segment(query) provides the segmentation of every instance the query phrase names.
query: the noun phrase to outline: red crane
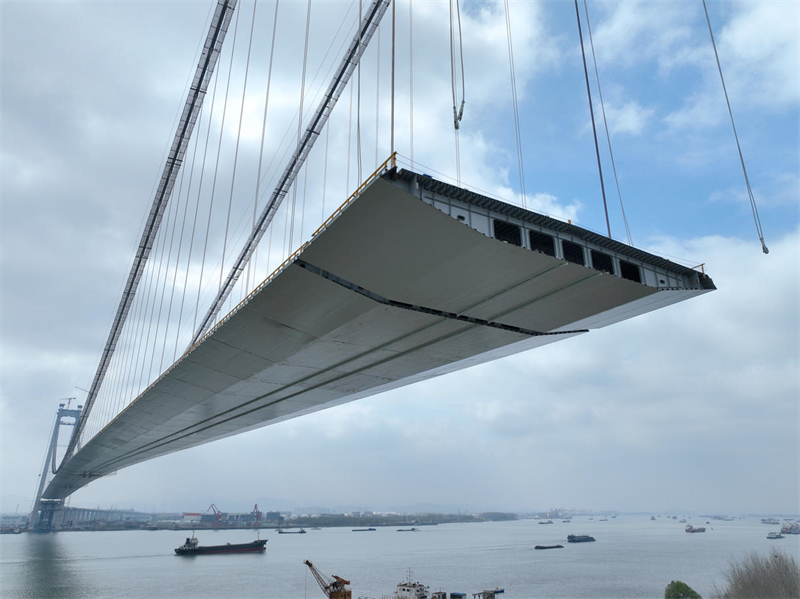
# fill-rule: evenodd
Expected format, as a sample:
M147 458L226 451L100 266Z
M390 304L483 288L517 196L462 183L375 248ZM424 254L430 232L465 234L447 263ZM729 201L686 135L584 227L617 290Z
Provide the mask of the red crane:
M259 510L257 502L254 507L253 513L254 515L254 527L258 529L261 525L261 520L262 512Z
M338 576L334 575L328 579L309 561L307 560L302 563L308 566L317 582L325 595L330 599L351 599L351 590L345 587L351 582Z
M214 528L219 528L221 519L222 513L213 502L206 512L212 511L215 517Z

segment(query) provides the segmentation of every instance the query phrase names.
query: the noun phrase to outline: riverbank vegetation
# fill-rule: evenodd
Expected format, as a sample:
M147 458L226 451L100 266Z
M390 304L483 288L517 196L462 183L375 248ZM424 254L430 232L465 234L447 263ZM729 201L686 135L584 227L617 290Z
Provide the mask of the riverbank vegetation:
M715 589L711 599L735 599L754 598L795 599L800 597L800 567L795 559L778 549L763 557L754 553L740 560L732 561L728 568L724 573L726 585L723 589Z

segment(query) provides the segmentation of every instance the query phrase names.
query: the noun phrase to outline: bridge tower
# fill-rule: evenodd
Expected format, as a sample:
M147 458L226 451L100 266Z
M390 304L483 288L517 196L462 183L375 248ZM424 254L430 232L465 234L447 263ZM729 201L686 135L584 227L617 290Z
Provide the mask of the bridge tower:
M35 530L45 532L54 530L54 515L59 511L63 511L64 499L43 499L42 497L49 474L48 470L55 474L57 467L57 452L59 433L61 426L76 426L84 405L79 405L74 410L69 407L74 398L67 398L67 403L60 403L58 409L47 453L41 474L34 504L29 520L31 528Z

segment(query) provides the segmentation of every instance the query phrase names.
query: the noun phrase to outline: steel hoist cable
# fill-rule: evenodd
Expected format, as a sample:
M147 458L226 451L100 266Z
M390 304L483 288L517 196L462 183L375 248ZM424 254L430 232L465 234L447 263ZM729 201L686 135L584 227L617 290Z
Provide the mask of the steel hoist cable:
M259 201L265 138L272 72L278 13L280 0L276 0L275 9L270 47L270 54L263 115L258 167L257 174L253 218L253 226L255 227L257 216L258 201ZM258 248L254 252L254 262L253 267L254 279L258 278L257 270Z
M621 194L610 137L606 114L600 81L596 57L593 43L593 39L588 10L587 0L583 0L588 32L589 36L593 62L596 78L604 125L616 188L620 204L621 212L629 245L633 246L632 238L625 211Z
M356 152L357 158L357 179L359 186L362 181L362 156L361 133L361 110L361 61L358 62L357 69L357 114L356 137L357 148ZM362 53L363 35L363 30L359 28L359 53ZM362 0L358 0L359 9L358 22L361 23L362 19Z
M413 69L414 65L413 56L413 0L409 0L409 130L410 158L412 169L414 164L414 107L413 103L414 95L414 74Z
M769 251L766 245L756 203L747 172L739 139L735 124L724 78L708 12L705 0L702 0L704 11L721 82L735 139L745 182L750 202L756 229L762 248L763 254L768 254Z
M461 180L459 130L463 114L465 99L464 67L463 58L463 42L461 28L460 6L458 0L455 0L455 14L454 9L454 0L449 0L449 7L450 59L451 85L453 108L453 115L455 150L456 174L456 180L459 187ZM458 43L459 49L462 93L460 107L458 101L458 70L456 65L458 61L456 50L456 28L458 32Z
M375 152L374 169L377 169L379 164L379 143L380 121L380 60L381 38L381 31L379 27L377 31L376 81L376 110L375 133Z
M225 259L227 250L228 238L231 212L237 171L241 132L248 79L254 25L255 19L252 20L247 55L239 117L233 163L225 232L222 257L220 265L220 279L219 286L221 289L224 270ZM237 20L234 35L234 42L238 25L238 21L241 11L237 15ZM254 1L254 16L257 5ZM233 60L233 52L231 57Z
M511 90L514 118L517 154L518 160L518 167L520 182L520 190L523 208L527 208L526 201L526 194L524 172L524 165L521 138L520 124L517 93L514 60L512 35L511 31L510 12L508 0L504 0L505 16L510 73L511 85Z
M296 152L299 153L302 140L303 107L305 96L305 85L309 40L311 9L311 0L307 1L307 9L302 73L301 77L300 96L298 118L297 143L297 148ZM297 189L299 183L296 179L293 185L293 193L292 212L289 239L289 252L293 246L293 241L295 225L295 213ZM302 232L305 202L305 185L301 215L301 238ZM305 165L306 170L305 172L307 178L307 165Z
M578 0L574 0L577 21L585 76L586 85L590 111L590 116L593 133L602 195L608 234L611 239L611 234L605 190L597 136L589 79L583 40L578 3Z

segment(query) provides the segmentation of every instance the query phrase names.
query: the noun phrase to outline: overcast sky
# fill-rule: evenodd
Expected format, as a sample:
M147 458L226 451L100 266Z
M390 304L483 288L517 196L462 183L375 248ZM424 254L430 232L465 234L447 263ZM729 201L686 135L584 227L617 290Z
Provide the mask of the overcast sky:
M224 511L322 506L379 509L424 507L530 510L557 506L631 511L792 512L800 511L800 59L800 5L797 1L708 2L728 90L770 253L760 251L700 0L693 2L589 2L590 17L620 186L635 245L687 263L704 263L719 291L590 334L128 468L73 495L72 505L202 511L213 501ZM2 365L0 495L2 511L29 510L58 402L90 386L163 162L213 2L2 2ZM605 228L574 9L572 2L510 2L528 206L602 232ZM520 204L503 3L462 0L466 101L460 137L462 183ZM233 39L236 44L223 136L219 192L209 247L222 246L225 205L233 186L230 251L238 253L255 189L274 2L258 3L246 94L243 87L253 2L239 4L239 29L232 24L220 62L216 99L209 156L214 157ZM414 104L413 154L420 171L455 178L447 2L417 2L413 4ZM281 2L264 155L277 166L295 131L302 65L306 2ZM322 138L309 161L304 217L293 240L308 235L359 181L355 152L348 153L349 89L331 119L327 170ZM377 37L365 56L362 74L362 179L388 155L390 19L381 28L380 95L376 103ZM316 2L312 9L305 111L313 108L357 16L351 2ZM408 2L397 2L397 149L410 158ZM614 238L626 238L612 176L606 180ZM259 258L260 277L277 264L288 243L279 231L269 261ZM240 113L242 126L236 186L230 184ZM192 253L186 281L198 279L199 259ZM195 134L201 154L207 134L202 121ZM600 137L605 170L611 174L604 138ZM219 272L219 255L206 268Z

